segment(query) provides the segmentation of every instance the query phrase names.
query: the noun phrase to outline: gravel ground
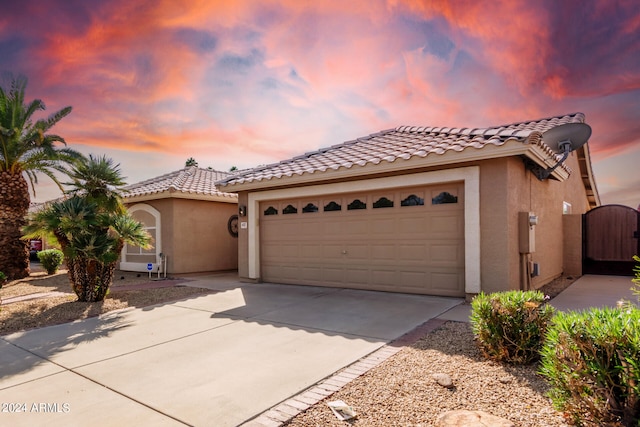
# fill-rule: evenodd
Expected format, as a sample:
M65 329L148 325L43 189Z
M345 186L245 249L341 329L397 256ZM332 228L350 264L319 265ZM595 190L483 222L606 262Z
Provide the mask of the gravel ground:
M338 392L289 421L286 426L345 426L347 422L338 420L326 405L326 401L343 400L357 412L357 418L347 423L356 426L431 426L439 414L456 409L481 410L512 421L516 426L530 427L547 426L567 426L562 414L554 410L548 398L544 396L548 386L537 372L537 365L523 366L503 365L485 360L477 350L469 323L448 322L362 376L354 380ZM435 373L447 373L453 380L454 387L450 389L439 386L431 376Z

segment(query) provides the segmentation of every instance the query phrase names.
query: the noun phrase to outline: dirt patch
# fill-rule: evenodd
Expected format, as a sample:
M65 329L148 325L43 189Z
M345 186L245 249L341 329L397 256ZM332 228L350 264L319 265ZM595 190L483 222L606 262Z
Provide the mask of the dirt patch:
M0 311L0 335L69 322L99 315L111 311L131 307L145 307L197 296L213 292L211 290L183 285L186 279L175 279L163 281L149 281L148 275L143 273L116 271L113 283L107 296L104 301L92 303L78 302L72 289L65 269L53 275L48 275L36 266L29 277L7 283L0 291L0 297L3 301ZM11 303L21 297L31 298ZM55 296L45 294L53 292Z

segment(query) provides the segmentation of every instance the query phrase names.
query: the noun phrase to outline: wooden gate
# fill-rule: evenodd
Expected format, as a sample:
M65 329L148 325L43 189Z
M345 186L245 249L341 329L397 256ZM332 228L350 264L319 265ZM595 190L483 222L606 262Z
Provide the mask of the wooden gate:
M594 274L617 275L632 276L634 263L632 257L640 254L640 212L627 206L617 205L606 205L594 209L583 215L583 274Z

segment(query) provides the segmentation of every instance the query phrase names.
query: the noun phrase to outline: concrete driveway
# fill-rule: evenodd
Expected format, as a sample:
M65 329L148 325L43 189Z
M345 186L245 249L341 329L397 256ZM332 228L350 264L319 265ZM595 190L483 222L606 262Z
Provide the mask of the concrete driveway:
M0 425L25 426L41 425L54 426L172 425L223 426L238 425L372 352L417 326L461 303L461 299L300 286L239 283L233 275L199 276L194 284L215 289L217 293L153 307L112 312L100 317L0 337Z

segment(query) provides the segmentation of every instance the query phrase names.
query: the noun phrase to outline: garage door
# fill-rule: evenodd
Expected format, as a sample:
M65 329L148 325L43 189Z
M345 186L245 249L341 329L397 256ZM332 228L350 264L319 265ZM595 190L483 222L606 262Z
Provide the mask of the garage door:
M452 183L445 185L405 188L377 192L367 192L261 202L259 224L261 272L263 282L315 285L448 296L464 296L464 183Z

